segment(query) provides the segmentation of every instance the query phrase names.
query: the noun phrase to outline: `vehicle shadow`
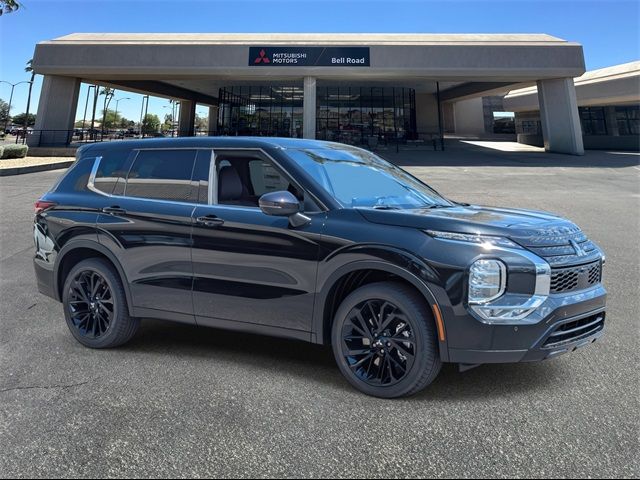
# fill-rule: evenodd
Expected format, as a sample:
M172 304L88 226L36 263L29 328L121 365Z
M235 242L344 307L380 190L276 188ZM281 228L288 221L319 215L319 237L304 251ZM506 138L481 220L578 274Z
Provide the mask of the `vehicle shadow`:
M139 332L132 341L119 349L130 352L175 355L182 357L205 358L212 362L235 363L260 371L278 372L299 377L318 384L318 389L329 387L350 392L355 392L342 376L335 363L331 348L299 341L187 325L155 320L144 320ZM563 367L557 361L532 364L486 365L463 373L458 372L457 365L445 364L438 378L422 392L407 400L411 401L432 402L474 399L480 396L486 398L514 395L529 391L561 388L560 382L555 382L553 378L561 378Z

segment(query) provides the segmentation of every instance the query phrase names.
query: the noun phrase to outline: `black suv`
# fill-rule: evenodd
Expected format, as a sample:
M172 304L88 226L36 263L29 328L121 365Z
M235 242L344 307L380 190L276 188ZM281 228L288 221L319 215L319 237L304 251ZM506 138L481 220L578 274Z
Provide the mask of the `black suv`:
M50 191L35 204L35 267L39 290L63 303L67 323L74 337L88 348L118 347L134 336L141 317L167 319L191 324L285 337L332 345L338 366L349 382L364 393L387 398L415 394L437 376L443 362L459 363L463 370L479 364L544 360L594 342L603 333L606 292L601 283L604 257L600 249L569 221L545 212L474 206L448 200L417 179L366 150L335 143L291 139L201 138L135 140L87 145L78 150L77 160Z

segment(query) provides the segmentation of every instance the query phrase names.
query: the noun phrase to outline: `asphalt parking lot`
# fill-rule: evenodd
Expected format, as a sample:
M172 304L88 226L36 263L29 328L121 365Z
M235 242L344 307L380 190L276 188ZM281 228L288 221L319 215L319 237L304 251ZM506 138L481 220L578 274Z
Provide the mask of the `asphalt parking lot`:
M368 477L638 477L639 473L639 396L640 170L637 156L590 151L586 157L501 152L475 147L457 151L388 155L454 200L551 210L575 220L607 253L605 281L609 294L607 333L602 341L580 351L540 364L483 366L461 374L451 365L445 367L436 382L415 398L385 402L354 391L341 376L328 349L303 343L146 320L133 342L118 350L94 351L83 348L69 335L59 304L37 293L31 264L32 250L31 227L33 202L50 187L61 171L0 178L0 315L0 477L82 476L171 477L203 476Z

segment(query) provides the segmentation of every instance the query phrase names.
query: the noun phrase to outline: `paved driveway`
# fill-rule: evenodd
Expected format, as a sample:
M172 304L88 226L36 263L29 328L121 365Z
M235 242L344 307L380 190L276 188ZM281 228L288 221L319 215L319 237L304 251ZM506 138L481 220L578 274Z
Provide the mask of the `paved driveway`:
M67 331L59 304L36 293L31 264L31 218L33 201L51 185L60 171L0 178L0 275L1 279L0 332L0 477L64 476L349 476L368 477L435 476L459 477L548 476L638 477L639 470L639 347L640 169L637 156L593 153L581 158L493 152L483 148L405 154L393 158L455 200L551 210L573 219L608 252L605 283L610 292L607 333L601 343L543 364L484 366L460 375L454 366L446 366L434 384L415 398L386 402L358 394L342 379L328 349L302 343L145 320L137 337L123 349L93 352L78 345Z

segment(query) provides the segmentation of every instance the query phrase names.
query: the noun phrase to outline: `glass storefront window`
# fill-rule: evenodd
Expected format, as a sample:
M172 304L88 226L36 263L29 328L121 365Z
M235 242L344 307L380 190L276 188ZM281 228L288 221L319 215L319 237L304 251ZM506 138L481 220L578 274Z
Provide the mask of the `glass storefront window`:
M579 107L579 111L583 135L607 135L607 130L604 108L602 107Z
M357 145L367 145L372 137L378 142L384 142L391 139L408 140L417 138L415 115L415 93L413 89L388 87L344 87L317 87L317 138Z
M259 136L302 137L303 88L295 86L233 86L220 89L219 98L218 134L237 136Z
M617 126L618 124L618 131L619 135L640 135L640 106L621 106L615 107Z
M417 138L415 115L415 94L414 89L386 87L317 86L316 138L358 145L366 145L373 136L378 143L390 140L409 140ZM303 88L299 86L232 86L219 89L218 133L222 135L237 135L272 136L302 138L303 132Z

